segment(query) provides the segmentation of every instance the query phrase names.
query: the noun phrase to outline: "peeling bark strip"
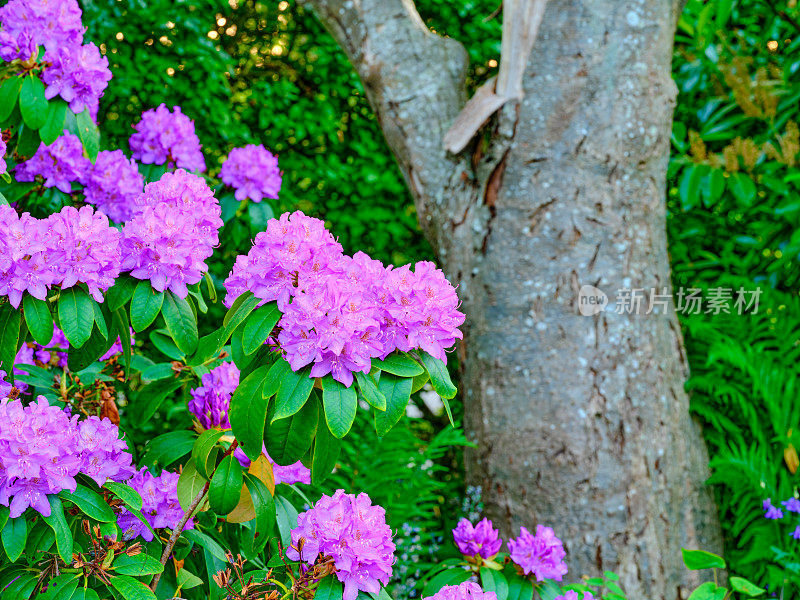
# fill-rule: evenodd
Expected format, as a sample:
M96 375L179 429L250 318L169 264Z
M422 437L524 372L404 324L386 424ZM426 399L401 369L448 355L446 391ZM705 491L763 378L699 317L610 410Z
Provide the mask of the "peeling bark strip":
M571 577L617 569L631 599L676 599L692 575L681 564L680 546L718 551L721 545L716 510L706 487L707 458L699 430L689 416L680 336L674 314L581 316L576 309L577 292L583 284L595 285L613 298L618 289L669 286L669 267L666 253L664 183L675 89L670 77L671 46L678 7L674 1L550 0L523 82L525 98L517 107L507 103L491 121L491 142L473 165L468 150L456 156L444 152L442 138L464 104L465 51L459 44L426 31L410 0L307 0L340 43L355 66L413 194L422 225L451 281L457 282L468 320L462 351L467 430L480 447L467 457L469 479L483 486L487 509L506 535L537 522L549 524L566 540Z

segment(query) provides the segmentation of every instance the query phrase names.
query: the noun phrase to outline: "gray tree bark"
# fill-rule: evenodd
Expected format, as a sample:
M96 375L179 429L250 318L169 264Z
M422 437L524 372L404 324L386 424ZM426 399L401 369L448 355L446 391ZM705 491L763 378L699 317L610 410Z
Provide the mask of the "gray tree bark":
M409 0L306 0L337 39L356 68L415 199L421 224L451 281L457 282L467 320L461 359L467 431L480 446L467 457L469 479L482 486L488 513L509 534L536 523L550 524L565 541L572 578L616 569L630 598L667 599L683 598L693 575L682 567L680 547L721 550L719 527L711 493L704 484L708 474L706 451L683 389L686 367L680 330L672 309L666 314L632 315L607 311L591 317L578 314L577 291L585 284L597 286L613 298L619 288L661 288L670 286L665 230L665 179L675 87L670 77L671 48L679 5L673 0L550 0L524 79L525 96L522 103L507 105L490 121L487 140L454 157L443 149L442 138L463 105L466 54L458 42L429 33Z

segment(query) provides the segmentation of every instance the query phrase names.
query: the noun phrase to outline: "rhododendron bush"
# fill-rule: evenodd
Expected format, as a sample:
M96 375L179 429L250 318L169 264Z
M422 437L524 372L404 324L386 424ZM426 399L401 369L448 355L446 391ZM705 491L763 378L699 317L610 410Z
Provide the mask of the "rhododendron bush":
M208 272L225 222L278 196L283 181L276 157L261 145L233 149L216 179L210 178L192 120L176 106L147 109L133 128L128 149L104 149L96 111L112 74L98 46L84 42L81 12L75 0L13 0L0 9L0 166L4 179L0 207L0 598L92 599L213 598L385 598L396 560L394 535L384 511L365 494L340 489L311 503L305 490L322 483L334 470L341 445L357 419L369 419L378 436L385 436L404 415L410 396L428 384L446 404L457 393L445 364L464 320L455 289L433 262L388 266L362 252L349 256L323 222L296 211L264 220L250 248L242 249L226 278L216 279ZM427 578L423 596L445 599L531 600L536 592L545 598L593 598L591 589L605 585L607 599L623 597L613 578L560 589L567 567L564 548L553 529L540 525L507 541L508 553L490 521L473 524L464 519L453 533L462 558L443 561ZM121 423L157 428L154 417L167 399L185 404L188 416L180 429L161 432L138 449Z

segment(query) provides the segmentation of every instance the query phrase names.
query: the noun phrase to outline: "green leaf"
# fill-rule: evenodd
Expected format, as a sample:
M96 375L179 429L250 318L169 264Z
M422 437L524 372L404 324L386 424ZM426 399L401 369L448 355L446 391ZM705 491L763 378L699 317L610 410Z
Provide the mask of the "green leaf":
M225 562L227 560L224 549L213 539L207 535L195 529L191 529L186 531L182 534L185 538L201 546L217 559Z
M100 134L98 128L91 119L88 107L81 113L77 115L78 135L82 143L86 153L91 162L95 163L99 149L99 144Z
M13 581L4 589L0 593L3 600L16 600L29 599L37 583L37 578L34 577L26 573Z
M274 217L274 213L268 202L263 199L261 203L250 202L247 208L251 229L254 231L262 231L266 229L268 221Z
M83 485L78 484L74 493L66 490L60 491L59 496L64 500L68 500L74 504L87 516L97 521L104 522L116 522L117 518L111 508L105 501L101 495Z
M111 586L121 595L123 600L156 600L154 593L142 582L125 575L114 576L109 578Z
M283 373L283 377L279 385L276 398L276 409L273 417L273 421L291 416L301 409L308 399L314 384L314 380L309 375L309 371L307 368L296 372L289 370Z
M449 373L445 364L441 359L436 358L425 352L421 352L420 357L424 366L429 373L432 387L442 399L450 399L456 396L457 390L450 378Z
M171 359L182 361L186 356L179 350L166 330L162 330L158 329L151 332L150 335L150 340L157 349Z
M316 433L319 416L319 401L315 398L303 406L301 410L289 417L271 421L266 431L265 439L268 455L280 465L289 465L300 459L309 449Z
M763 594L766 590L759 587L746 579L739 577L733 576L728 579L732 589L736 591L747 595L753 597Z
M378 410L382 411L386 411L386 398L380 391L372 376L373 375L357 372L355 374L359 389L364 400L369 404Z
M194 352L198 345L198 332L196 318L187 300L179 297L169 290L165 295L162 310L162 314L168 330L178 348L187 356Z
M47 145L52 144L64 131L67 127L66 119L68 107L67 103L60 98L55 98L48 103L48 108L46 120L43 126L38 130L42 141Z
M202 585L203 581L199 578L184 568L178 572L176 578L179 589L190 589Z
M218 450L217 445L219 440L227 432L214 429L209 429L200 434L196 441L192 450L192 457L194 460L194 465L198 472L203 478L208 479L213 471L215 465L217 453L213 450Z
M145 386L135 394L136 399L135 406L136 408L135 419L139 426L143 425L149 421L167 397L180 388L182 384L181 380L173 379L167 380L159 380Z
M201 476L196 469L194 460L190 459L184 466L177 483L177 495L181 508L186 511L192 502L206 485L206 479Z
M262 452L267 411L270 399L263 397L262 391L269 369L266 365L256 369L241 382L235 391L231 399L229 411L229 420L235 437L239 442L244 452L251 460L255 460Z
M724 600L726 596L727 591L725 588L717 586L714 582L706 582L693 591L688 600Z
M321 580L317 588L314 598L316 600L342 600L343 594L343 588L342 584L335 575L331 574Z
M52 338L54 329L52 316L47 302L36 298L26 293L23 298L23 308L26 324L31 334L35 341L44 346L50 343Z
M509 589L508 594L508 600L533 600L534 589L530 579L515 574L508 578Z
M109 349L113 342L104 337L98 329L93 326L90 337L80 348L74 349L70 348L68 355L68 366L71 372L76 372L81 371L94 363Z
M149 441L145 447L144 454L140 462L144 466L159 466L163 468L167 467L177 460L189 454L192 450L196 437L193 431L182 430L163 434Z
M130 301L137 286L141 282L129 276L122 276L115 280L114 284L106 293L106 303L113 312L120 309Z
M259 479L249 474L245 474L244 480L251 497L255 511L256 519L254 536L252 547L254 552L260 552L264 547L270 534L274 528L276 523L276 509L274 500L267 486ZM237 503L238 501L238 491L237 493Z
M276 394L284 377L288 375L291 371L291 367L286 360L282 358L278 358L275 363L272 364L269 370L262 393L265 398L268 398Z
M93 299L81 288L76 286L61 291L58 302L58 315L61 328L70 343L70 349L76 349L81 347L90 339L94 323L94 316Z
M715 554L700 550L690 550L682 548L681 550L685 566L690 570L699 570L713 568L726 569L726 564L723 558Z
M40 78L32 74L24 78L19 94L20 111L25 124L32 129L39 129L46 122L48 114L48 104L45 95L45 87Z
M276 509L276 520L281 540L282 545L288 548L291 544L291 531L297 527L298 512L291 502L287 499L277 494L274 498Z
M226 327L230 326L232 332L255 308L261 300L255 297L252 292L246 291L236 298L236 299L226 313L223 319L223 326Z
M388 356L382 361L375 359L372 360L372 367L402 377L412 377L420 375L424 372L422 366L405 353L395 352Z
M8 521L10 515L10 511L8 507L0 505L0 531L1 533L5 526Z
M324 410L327 424L334 436L341 439L348 433L355 419L358 404L356 390L352 387L348 388L328 375L322 378Z
M119 575L127 575L139 577L163 572L163 565L157 559L142 552L142 553L132 556L124 554L119 555L112 564L111 568Z
M745 207L751 206L756 197L756 187L752 179L746 174L736 172L731 174L729 181L729 188L739 203Z
M138 283L132 294L130 308L130 319L131 325L136 332L140 332L147 328L155 320L162 308L164 300L164 294L153 289L148 281L144 280Z
M480 567L480 577L483 590L489 592L495 592L498 600L508 600L509 590L509 584L502 572L486 567Z
M458 585L468 580L471 576L471 572L460 568L449 568L444 571L437 574L428 581L424 587L421 597L426 598L433 595L443 587L449 585Z
M280 319L282 315L275 302L271 302L254 310L249 316L244 326L243 337L243 350L245 355L249 355L256 351L266 340Z
M21 87L24 79L20 77L10 77L4 81L0 87L0 121L6 121L14 110L19 96Z
M314 439L311 469L311 477L312 485L317 486L321 485L330 474L335 466L337 460L341 449L341 441L334 436L324 421L324 411L319 414L319 422L317 426L316 435Z
M243 478L241 466L233 454L226 455L217 467L211 479L208 495L211 509L219 515L226 515L238 505L243 483Z
M75 574L64 574L47 581L47 589L45 593L36 596L36 600L71 600L76 589L79 583L79 575Z
M55 495L49 495L48 499L51 509L51 516L43 517L45 522L52 528L56 538L56 544L59 555L64 562L71 563L73 550L73 537L70 529L66 521L61 501L59 497Z
M7 374L11 374L14 362L18 349L18 345L20 334L21 316L19 311L13 308L10 303L0 304L0 369L4 370Z
M137 510L141 510L143 505L142 499L138 492L129 486L128 485L112 481L107 481L103 486L116 496L128 507Z
M385 412L376 412L375 417L375 424L377 434L382 437L397 423L404 414L410 398L412 383L412 379L406 378L399 378L393 375L386 373L382 373L379 383L379 389L386 399L387 403Z
M9 519L2 531L1 537L6 554L11 562L15 562L22 554L25 548L27 537L27 524L24 517L18 517Z

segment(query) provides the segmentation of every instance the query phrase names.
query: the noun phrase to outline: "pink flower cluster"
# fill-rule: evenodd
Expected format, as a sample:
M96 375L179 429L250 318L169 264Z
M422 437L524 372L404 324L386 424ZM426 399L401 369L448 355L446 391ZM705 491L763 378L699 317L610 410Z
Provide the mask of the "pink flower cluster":
M467 581L457 585L444 586L433 595L426 598L433 600L497 600L497 594L491 591L485 592L477 582Z
M172 529L176 527L185 514L179 503L177 495L177 484L180 474L163 470L159 476L152 475L145 467L137 472L126 483L139 493L143 501L142 514L153 529L167 528ZM118 519L118 525L123 532L125 539L131 539L139 536L148 541L153 541L153 534L137 517L125 509ZM192 529L194 525L190 518L183 529Z
M42 78L47 87L45 93L47 100L60 95L73 113L78 114L88 108L93 118L97 115L99 100L112 77L107 57L101 55L99 48L93 43L82 45L60 47L51 52L49 50L45 58L52 64L43 71Z
M45 397L39 396L36 400L25 407L19 399L0 398L0 504L10 507L10 517L17 518L30 506L44 516L50 516L50 507L47 496L65 490L74 491L76 487L75 475L85 473L101 485L109 479L121 482L132 475L131 458L124 441L120 440L118 428L109 421L93 417L79 422L78 415L70 416L65 410L49 404Z
M96 116L99 100L112 76L108 68L108 60L93 43L82 45L84 29L81 22L81 11L76 0L12 0L0 10L0 56L4 61L36 59L38 46L44 46L46 50L43 61L45 65L42 78L47 87L44 95L50 100L59 95L69 104L72 111L77 114L88 108L92 116Z
M454 288L432 262L419 262L414 268L386 266L361 252L352 257L344 255L341 247L318 219L311 218L298 211L269 221L266 231L257 234L253 247L247 255L238 257L226 282L226 305L230 306L237 297L248 290L265 302L275 301L284 314L279 323L278 341L294 371L312 363L311 377L320 377L328 374L348 386L352 383L354 371L369 372L372 358L384 358L397 349L404 351L420 349L446 361L445 350L463 336L458 328L464 320Z
M79 138L75 135L66 131L48 146L42 142L34 155L28 160L15 167L16 179L21 182L33 182L38 174L44 178L44 186L48 188L55 187L61 191L68 194L72 191L72 183L80 180L91 165L90 161L83 156L83 147Z
M525 527L520 527L520 534L517 538L508 540L509 555L512 561L516 564L528 575L533 574L538 582L547 579L562 580L568 569L564 559L566 554L560 539L556 537L552 528L537 524L536 535L531 534Z
M209 187L202 178L180 169L176 172L164 174L160 180L146 185L143 194L137 197L134 208L134 215L125 225L122 231L122 271L131 271L131 275L137 279L148 280L157 291L170 290L184 299L188 294L187 285L198 283L208 269L205 260L212 255L214 246L218 244L218 230L222 225L220 206Z
M26 60L35 55L37 45L42 45L49 51L62 46L73 46L82 44L84 29L81 22L81 10L76 0L12 0L0 9L0 23L2 27L0 34L0 57L7 62L15 59Z
M278 159L262 145L251 144L244 147L232 149L220 172L220 179L227 185L234 188L236 200L241 201L248 198L257 203L266 198L277 199L282 181L282 177L278 164Z
M343 600L355 600L360 590L376 595L380 590L380 583L387 584L392 573L395 545L392 541L392 532L385 520L385 510L379 506L373 506L368 496L362 493L357 496L345 493L340 489L331 496L323 495L314 507L298 515L298 527L291 532L292 546L285 551L288 558L314 564L318 557L332 557L336 568L336 576L344 585Z
M87 165L80 177L81 183L85 186L83 190L86 202L94 205L116 223L123 223L133 216L133 202L143 192L144 180L135 161L126 157L121 150L99 152L95 163Z
M170 168L177 167L190 171L203 172L206 168L199 140L195 132L194 122L176 106L172 112L163 102L158 108L145 111L140 121L132 127L137 131L128 140L134 158L145 164L167 164Z
M36 219L25 213L19 216L12 207L0 205L0 221L5 225L0 232L0 295L8 296L13 306L18 307L24 291L43 301L50 286L57 285L66 288L82 283L86 284L93 297L99 302L103 300L103 292L112 285L120 270L120 233L110 226L107 217L88 206L80 208L66 207L44 219Z

